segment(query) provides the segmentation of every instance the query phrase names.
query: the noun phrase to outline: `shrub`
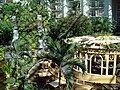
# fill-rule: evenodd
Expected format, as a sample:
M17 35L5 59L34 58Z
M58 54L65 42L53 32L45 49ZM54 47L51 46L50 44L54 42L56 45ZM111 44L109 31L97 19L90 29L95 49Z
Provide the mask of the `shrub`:
M112 21L107 17L93 17L92 19L91 17L93 27L93 31L96 33L101 33L105 34L108 33L112 33L115 28L115 23L112 22L114 21Z
M78 15L80 16L69 16L64 18L60 18L57 22L51 23L50 28L50 32L49 30L48 35L54 39L57 39L71 37L78 36L89 35L93 33L92 28L91 20L86 16L82 15Z

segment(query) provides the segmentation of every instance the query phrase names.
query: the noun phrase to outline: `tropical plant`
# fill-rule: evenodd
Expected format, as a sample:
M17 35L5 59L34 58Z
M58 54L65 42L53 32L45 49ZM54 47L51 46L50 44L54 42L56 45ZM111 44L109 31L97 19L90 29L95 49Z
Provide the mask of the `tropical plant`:
M36 2L32 3L34 2L32 0L27 3L24 3L20 2L16 3L10 2L2 4L0 10L0 38L1 36L0 40L1 44L7 45L5 44L10 44L12 39L13 28L14 24L11 19L12 16L16 16L17 20L16 18L16 25L18 28L19 36L21 37L18 37L27 41L27 42L31 47L32 48L36 48L38 45L38 36L39 38L37 27L38 26L37 19L37 15L42 15L43 25L44 26L46 26L48 22L48 13L43 6L45 5L42 5ZM30 38L32 39L29 39Z
M7 78L8 79L4 82L8 85L12 85L11 84L18 86L19 88L21 85L20 83L24 81L24 77L26 74L30 66L31 68L34 64L31 60L30 58L26 58L20 57L25 54L27 55L30 56L26 53L24 53L24 51L28 51L32 48L38 47L37 46L37 35L38 37L37 29L37 25L36 21L37 17L38 14L42 14L43 18L43 25L45 28L46 26L45 31L48 34L44 33L47 35L51 38L53 38L49 41L50 40L45 40L49 42L47 43L46 43L48 47L48 53L43 54L42 57L40 56L41 59L43 56L43 55L47 58L50 58L59 65L59 72L65 73L64 74L64 75L68 83L67 87L70 87L71 85L72 74L69 80L66 74L70 73L68 74L72 73L72 68L71 68L73 65L77 65L81 67L84 71L84 68L79 60L73 60L73 51L75 51L73 47L73 45L68 45L60 41L62 40L67 37L69 37L66 35L73 36L73 32L75 32L75 28L74 25L76 25L77 27L78 22L82 16L77 17L72 23L73 18L68 24L68 27L65 27L65 23L67 20L67 18L65 22L59 23L62 21L58 21L56 27L55 23L56 25L55 19L51 18L51 22L49 24L48 21L48 12L44 9L44 5L39 3L33 3L33 1L31 0L30 2L26 4L27 3L22 4L21 2L15 3L7 3L3 4L1 9L0 12L0 18L1 22L0 24L1 28L0 28L2 32L0 34L9 38L6 32L8 29L10 33L10 36L12 33L13 23L11 22L11 18L14 14L17 18L17 22L18 30L20 35L19 40L16 41L12 43L10 47L7 47L10 52L11 57L5 65L3 69L4 69L4 73L6 74ZM59 73L59 80L60 81L61 77L61 73ZM85 22L88 19L86 18L82 20ZM82 23L81 26L85 26L86 25ZM67 68L68 72L64 72ZM30 49L27 48L29 45ZM51 23L53 20L55 22ZM60 27L57 26L61 25ZM83 27L81 30L84 29ZM69 29L66 28L70 27L69 28ZM5 32L2 31L5 30ZM59 84L60 86L60 82L59 82ZM1 25L3 24L4 26ZM77 33L76 36L78 35ZM46 39L49 37L45 38ZM55 25L55 29L54 27ZM32 38L31 36L32 34ZM55 39L55 43L54 41Z
M21 88L21 84L23 84L24 78L24 77L27 73L27 72L34 64L31 58L25 58L21 56L25 55L23 54L28 55L28 52L32 49L30 48L35 48L38 46L38 42L37 38L39 37L37 27L37 15L40 14L42 15L43 22L43 26L46 26L48 22L47 21L48 16L47 12L43 7L43 5L41 5L38 3L33 3L33 1L31 0L31 1L29 0L29 3L25 4L26 3L17 2L19 3L13 3L11 2L2 4L0 10L0 39L1 44L5 45L6 48L5 53L8 51L11 57L9 59L5 60L6 64L3 64L2 67L3 72L5 73L7 78L5 82L4 83L8 85L8 86L12 84L12 85L16 85L17 87ZM15 41L16 42L11 43L12 37L13 28L14 24L11 19L12 16L16 16L17 18L16 20L19 34L19 40ZM4 53L3 52L4 51L3 47L0 47L1 52L2 50L2 53L0 52L0 59L1 61ZM29 88L33 86L31 85L27 83L26 85L30 85ZM27 86L25 88L25 90L29 90L26 88L29 86ZM26 53L24 53L24 51L29 51ZM11 46L6 46L8 44ZM6 58L6 57L7 56L3 57ZM29 46L29 50L28 48ZM23 85L22 86L23 89Z
M70 2L72 3L68 2L70 3L68 7L68 15L71 16L71 15L74 16L72 15L76 16L79 15L80 11L80 0L76 0L74 1Z
M0 45L0 60L1 62L4 58L4 51L5 47L2 45Z
M5 82L3 83L7 84L7 87L5 88L9 88L11 85L16 87L20 90L25 88L24 87L25 84L28 85L30 84L24 82L26 81L24 80L26 75L28 71L34 64L34 62L32 60L31 56L29 52L30 50L27 44L28 43L24 43L26 42L22 40L17 39L19 40L14 41L11 46L7 47L6 48L6 52L9 52L10 55L8 56L10 56L8 60L7 62L6 60L6 63L3 68L4 73L6 74L6 78L7 78ZM27 56L27 58L23 57L26 56ZM28 90L27 88L26 90Z
M59 19L56 23L55 19L53 22L53 20L49 21L52 23L49 23L50 29L48 32L48 36L49 36L54 40L65 39L65 38L77 36L90 35L93 33L92 28L91 20L89 20L89 18L83 15L78 15L80 16L75 17L77 16L72 16Z
M92 20L93 31L96 33L101 33L105 34L108 33L112 33L115 28L115 22L110 20L108 17L94 17L90 19Z
M46 41L46 46L48 47L48 51L41 53L38 58L42 58L42 59L44 58L50 60L51 60L57 64L59 68L59 88L60 86L61 77L61 73L63 73L66 80L66 86L67 88L71 88L72 86L73 81L72 66L75 65L76 65L82 68L83 72L85 71L85 67L84 66L79 59L74 59L73 57L75 56L73 56L74 54L80 46L78 44L78 48L77 45L73 44L66 44L64 41L66 38L76 36L84 35L89 33L89 34L93 31L88 31L91 30L91 23L88 19L87 17L81 15L77 17L73 16L70 17L62 18L61 19L56 21L55 19L50 20L51 23L49 23L50 29L47 33L45 37ZM86 24L90 25L87 28ZM77 26L77 30L76 28Z
M12 31L13 25L10 19L11 15L10 14L9 16L10 12L7 12L7 11L9 7L7 9L7 6L2 6L2 8L0 10L0 36L1 38L0 39L1 45L7 44L5 45L10 44L10 42L12 38L11 39L12 33ZM5 10L6 8L6 12ZM11 4L10 5L11 7Z
M4 89L3 90L5 89L4 83L3 83L5 80L6 79L5 74L3 71L3 67L6 63L4 60L4 51L5 47L1 45L0 46L0 89Z
M83 63L81 62L79 58L74 58L74 54L76 51L76 49L78 49L76 45L74 44L66 44L63 42L61 41L63 40L57 41L53 41L52 39L49 39L48 43L47 41L47 45L49 49L47 52L44 52L38 55L38 58L45 59L43 58L50 60L51 60L57 64L59 69L59 76L58 74L59 78L58 76L59 80L59 88L61 84L61 80L62 72L66 80L66 88L72 88L73 80L73 76L72 71L73 65L79 66L83 71L83 72L85 71L85 67Z
M24 6L23 11L22 10L21 14L19 14L18 20L18 24L19 28L20 36L21 39L25 39L27 41L30 46L31 44L31 48L35 48L38 47L38 39L39 37L37 27L38 26L37 21L37 15L40 15L38 14L42 15L43 22L43 26L46 26L48 17L48 13L47 12L42 6L42 5L36 3L32 1L33 2L30 2L28 6ZM29 39L30 38L32 39Z

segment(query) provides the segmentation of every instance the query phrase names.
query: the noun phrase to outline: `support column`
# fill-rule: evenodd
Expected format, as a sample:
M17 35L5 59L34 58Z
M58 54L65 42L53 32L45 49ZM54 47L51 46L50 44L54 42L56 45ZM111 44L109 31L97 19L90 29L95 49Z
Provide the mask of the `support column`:
M66 17L68 12L67 1L68 0L63 0L63 10L64 14L63 12L64 17Z
M114 55L114 59L113 70L113 75L115 75L116 69L116 65L117 55Z
M45 45L45 44L42 38L43 37L44 29L42 26L42 15L37 15L38 28L38 32L39 36L38 40L39 44L39 48L42 49Z
M92 67L91 62L91 58L90 61L90 75L91 73L91 65Z
M82 4L83 2L82 6L83 4L83 10L82 8L83 12L82 10L83 14L84 15L88 16L89 6L88 7L89 0L83 0Z
M108 0L104 0L104 16L108 16Z
M83 14L83 0L80 0L81 10L81 12L79 13Z
M109 55L107 54L105 55L106 65L106 75L108 75L109 65Z
M103 73L103 58L101 61L101 76Z
M107 16L111 19L112 19L112 0L104 0L104 15Z
M91 75L91 71L92 63L92 59L93 55L91 56L90 57L90 65L89 70L90 68L90 73Z
M94 55L94 62L96 62L96 55Z
M11 18L14 25L13 30L13 37L12 42L13 42L19 38L19 36L18 29L16 16L12 16L12 18Z
M112 21L112 0L107 0L108 2L108 16Z
M13 0L13 2L19 2L21 0Z
M89 55L85 54L85 63L86 69L88 69L88 65L87 60L88 60L88 56Z
M82 55L80 51L79 56L79 58L82 59Z
M74 59L78 58L77 57L77 53L76 55L77 52L77 50L74 54Z

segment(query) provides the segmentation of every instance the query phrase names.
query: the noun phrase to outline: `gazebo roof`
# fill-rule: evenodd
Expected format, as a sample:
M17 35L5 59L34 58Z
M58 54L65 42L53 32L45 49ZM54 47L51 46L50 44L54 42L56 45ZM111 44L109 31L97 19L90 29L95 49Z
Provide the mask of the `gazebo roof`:
M79 43L87 41L94 39L94 37L92 36L80 36L78 37L74 37L66 39L65 42L69 44L72 43Z
M120 43L120 37L116 36L98 36L96 37L92 40L87 41L88 44L92 44L93 43L98 44L107 45L117 43L115 44Z
M99 49L103 49L105 47L103 46L108 46L112 44L116 44L114 45L119 44L120 44L120 37L119 36L105 35L103 36L83 36L77 37L69 38L66 40L68 44L69 43L81 43L85 44L84 47L91 48Z

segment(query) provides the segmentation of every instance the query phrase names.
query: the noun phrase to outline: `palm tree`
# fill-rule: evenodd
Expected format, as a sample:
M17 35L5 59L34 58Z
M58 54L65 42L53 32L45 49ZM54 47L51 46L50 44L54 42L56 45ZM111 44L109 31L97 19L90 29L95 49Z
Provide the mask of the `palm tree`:
M49 39L49 40L46 45L47 45L49 49L48 50L48 51L40 53L38 56L39 59L41 59L45 58L49 60L51 60L57 64L59 68L59 73L58 71L59 75L58 74L59 82L59 89L61 84L61 80L62 72L66 80L66 88L72 88L73 79L73 75L72 70L73 72L73 67L74 65L78 66L82 69L83 73L86 69L85 70L85 65L78 59L80 58L75 59L74 56L74 54L77 48L77 45L73 44L67 44L62 41L63 40L57 41L59 40L54 41L51 39Z

